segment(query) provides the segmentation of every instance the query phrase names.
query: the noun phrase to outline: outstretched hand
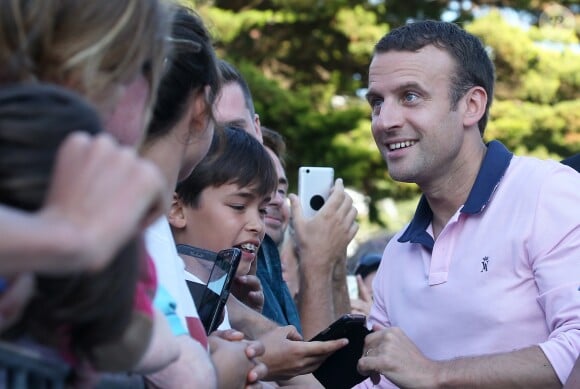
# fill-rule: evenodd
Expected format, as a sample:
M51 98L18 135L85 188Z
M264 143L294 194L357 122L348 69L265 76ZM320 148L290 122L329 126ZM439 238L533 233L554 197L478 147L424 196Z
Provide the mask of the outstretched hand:
M301 340L301 337L293 326L277 327L259 338L265 345L266 351L262 359L269 368L268 379L273 380L285 380L300 375L310 373L318 368L326 358L339 349L347 345L348 339L341 339L321 342L317 341L306 342Z
M362 278L359 273L356 277L358 288L358 298L350 301L352 309L351 313L358 314L363 314L367 316L369 315L373 300L372 299L372 294L364 282Z
M139 157L133 148L121 146L108 134L102 134L92 137L83 133L74 133L65 140L60 148L54 168L52 180L46 199L44 207L39 216L55 228L61 228L65 231L62 242L71 249L69 255L61 256L62 262L44 270L48 272L61 272L82 270L97 271L105 267L119 249L146 226L162 214L168 204L166 200L166 182L158 168L152 163Z

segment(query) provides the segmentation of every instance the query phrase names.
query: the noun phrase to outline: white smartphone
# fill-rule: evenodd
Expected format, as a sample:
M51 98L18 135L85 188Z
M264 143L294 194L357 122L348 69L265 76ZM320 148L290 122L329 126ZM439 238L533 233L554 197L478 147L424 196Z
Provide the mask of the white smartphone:
M330 194L330 190L334 183L334 169L330 167L319 167L305 166L299 168L298 188L298 192L303 212L306 217L313 217L319 209L324 205Z
M347 282L347 286L350 300L355 300L359 298L358 283L356 277L356 275L348 275L346 276Z

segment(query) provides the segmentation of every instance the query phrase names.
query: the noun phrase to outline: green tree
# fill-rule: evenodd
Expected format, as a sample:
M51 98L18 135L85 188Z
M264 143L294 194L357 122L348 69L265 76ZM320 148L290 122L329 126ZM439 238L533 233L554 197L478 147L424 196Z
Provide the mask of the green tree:
M390 29L414 19L452 17L485 43L496 66L497 82L495 100L485 138L500 140L519 154L530 154L545 158L560 158L580 151L580 58L578 43L580 19L574 28L562 28L563 24L541 22L551 6L551 1L536 0L486 1L388 1L348 0L323 1L297 0L217 0L213 1L197 1L194 6L203 15L214 35L218 54L235 64L245 76L252 90L257 111L265 125L279 131L286 137L290 152L287 170L292 183L296 182L296 172L299 165L332 165L348 185L368 195L371 200L371 219L378 223L381 219L376 206L380 198L410 199L419 193L414 185L395 183L390 179L370 133L370 111L365 101L358 96L367 83L366 75L374 44ZM512 7L533 24L527 29L508 23L499 10ZM573 9L577 6L573 0L559 2Z

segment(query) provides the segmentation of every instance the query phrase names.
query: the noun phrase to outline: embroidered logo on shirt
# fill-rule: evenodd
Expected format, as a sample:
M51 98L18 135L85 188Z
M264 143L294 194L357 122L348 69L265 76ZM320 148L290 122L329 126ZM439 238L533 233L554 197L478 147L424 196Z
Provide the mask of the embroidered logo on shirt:
M487 272L488 270L489 257L485 256L482 260L482 268L480 272Z

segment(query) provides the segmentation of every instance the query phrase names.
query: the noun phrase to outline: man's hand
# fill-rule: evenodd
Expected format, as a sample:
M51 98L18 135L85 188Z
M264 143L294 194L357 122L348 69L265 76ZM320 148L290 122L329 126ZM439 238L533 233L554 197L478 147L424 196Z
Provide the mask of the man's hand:
M264 345L259 341L249 341L243 340L243 334L237 331L231 330L226 331L215 331L208 338L210 344L211 356L213 362L216 369L218 380L218 386L222 388L243 388L248 389L261 387L259 381L265 377L268 370L265 364L259 361L257 357L264 355Z
M292 221L295 232L296 243L300 254L301 264L310 270L314 267L320 267L330 271L337 262L346 258L346 247L353 238L358 230L358 225L356 221L357 211L353 204L352 198L345 192L342 179L337 179L328 199L324 205L316 215L309 219L304 217L298 197L293 194L289 195L291 201Z
M364 375L370 375L374 384L379 384L381 374L400 387L429 387L438 381L437 362L427 359L401 329L395 327L385 328L376 324L372 327L374 332L366 336L363 354L358 363L358 371Z
M34 292L35 283L34 276L30 273L23 273L5 280L6 285L4 290L0 296L0 331L1 331L9 327L19 319L23 311Z
M46 199L44 207L39 215L52 228L62 229L62 244L70 250L59 264L43 270L62 273L81 270L97 271L104 268L117 251L148 224L160 216L168 203L165 198L166 192L166 182L158 168L152 163L139 157L133 149L121 146L108 134L102 134L92 138L86 134L76 133L67 138L61 147L54 167L52 180Z
M261 359L269 367L268 380L286 380L298 375L309 373L317 369L328 356L348 344L348 339L341 339L330 341L320 342L316 341L308 342L302 341L300 335L293 326L275 328L259 338L264 343L266 351Z
M350 301L350 303L352 308L351 313L356 314L363 314L367 316L369 315L373 300L371 290L370 292L359 273L356 277L358 288L358 299L354 299Z
M261 314L264 304L264 295L261 283L258 277L254 275L244 275L235 278L231 288L231 292L237 299L257 312Z

